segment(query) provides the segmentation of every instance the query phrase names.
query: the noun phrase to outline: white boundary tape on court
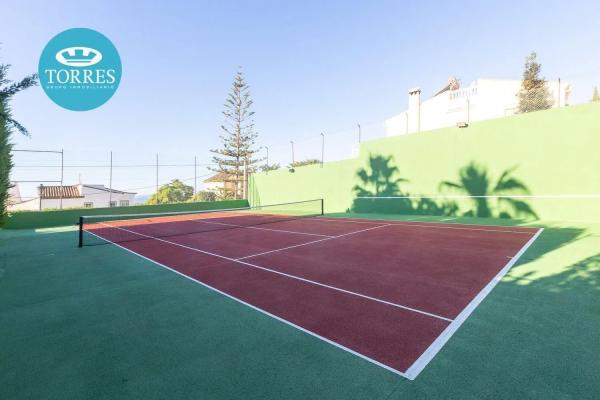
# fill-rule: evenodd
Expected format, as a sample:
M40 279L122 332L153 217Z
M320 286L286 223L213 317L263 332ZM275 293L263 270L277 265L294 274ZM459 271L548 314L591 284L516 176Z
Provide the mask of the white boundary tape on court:
M335 236L329 235L319 234L303 232L278 229L274 229L255 226L241 225L211 221L207 221L203 219L190 219L184 221L191 221L189 222L208 224L226 226L247 229L270 231L285 233L304 235L324 237L332 238ZM279 223L283 221L274 221L273 223Z
M383 368L413 381L442 348L451 337L499 282L502 278L541 234L544 228L539 229L517 253L460 313L457 317L453 320L420 310L386 301L324 284L266 268L237 259L231 258L140 233L123 228L107 224L111 228L121 229L147 238L156 240L221 258L241 264L268 271L346 293L356 295L364 298L444 320L451 322L446 328L404 373L382 363L348 348L342 345L255 306L158 262L114 242L86 230L86 232L118 247L130 253L138 256L223 295L284 323L289 325ZM340 235L321 239L294 246L273 250L278 251L301 246L380 228L395 224L386 224ZM524 233L519 231L511 231L515 233ZM326 220L325 218L316 218L314 219Z
M495 199L510 198L533 199L537 198L544 199L600 199L600 194L558 194L536 195L521 195L515 194L513 195L435 195L404 196L359 196L355 198L362 199L376 200L379 199L420 199L424 198L435 199L463 199L484 198Z
M426 350L407 370L405 374L407 378L414 380L442 348L450 338L460 327L484 299L501 280L510 269L534 242L542 232L544 228L540 228L517 253L475 297Z
M532 232L524 231L518 231L507 229L499 229L477 228L475 227L494 227L498 228L500 226L462 223L447 222L441 223L435 220L427 221L420 221L417 219L395 220L373 219L364 218L348 219L344 221L339 221L345 218L341 218L313 217L307 218L313 221L332 222L354 223L359 224L371 224L384 222L384 221L393 226L406 226L423 228L428 229L446 229L491 232L526 234L528 235ZM443 226L445 225L453 225L451 226ZM505 227L510 229L510 226Z

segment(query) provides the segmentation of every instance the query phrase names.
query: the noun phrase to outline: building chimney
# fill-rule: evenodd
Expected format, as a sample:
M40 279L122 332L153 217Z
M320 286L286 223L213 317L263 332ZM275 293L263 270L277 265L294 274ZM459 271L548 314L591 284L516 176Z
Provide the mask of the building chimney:
M420 110L421 102L421 92L420 88L416 87L409 90L408 93L409 96L408 101L408 110L407 114L408 120L408 133L419 132L420 130L420 124L421 114Z

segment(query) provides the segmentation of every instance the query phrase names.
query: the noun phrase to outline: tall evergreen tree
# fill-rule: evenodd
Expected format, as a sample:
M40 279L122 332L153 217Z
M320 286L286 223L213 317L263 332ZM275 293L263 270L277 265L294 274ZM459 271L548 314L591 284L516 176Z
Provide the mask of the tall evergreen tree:
M541 68L541 64L537 62L537 53L532 52L526 57L521 88L518 94L519 103L518 106L518 112L523 113L551 108L553 102L548 89L545 78L540 77Z
M11 152L11 144L10 142L8 126L2 101L0 101L0 225L1 225L6 213L6 207L8 200L8 191L10 183L9 178L10 171L12 167Z
M231 193L235 199L242 198L244 179L244 167L246 170L246 174L253 173L257 168L256 164L263 159L254 158L259 149L255 147L255 142L258 135L254 130L253 111L251 111L252 101L249 87L240 68L236 74L229 94L224 105L225 109L223 113L226 122L221 126L222 133L219 137L222 145L219 149L210 150L214 155L211 159L216 166L210 170L222 173L226 176L227 181L233 183Z
M9 102L12 96L19 92L37 84L37 75L35 74L28 76L18 82L13 82L7 79L7 72L11 65L0 64L0 226L6 215L6 209L8 198L8 191L10 184L9 178L12 165L10 136L13 128L22 134L29 136L29 134L25 127L11 117Z
M592 97L591 101L593 102L600 101L600 94L597 86L594 86L593 94Z

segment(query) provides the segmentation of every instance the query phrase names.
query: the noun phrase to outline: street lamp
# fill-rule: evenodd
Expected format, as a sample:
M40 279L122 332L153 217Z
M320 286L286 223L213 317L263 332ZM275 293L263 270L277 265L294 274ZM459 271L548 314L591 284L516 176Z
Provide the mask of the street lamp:
M322 139L321 152L321 168L323 168L324 160L324 140L325 136L323 132L321 134Z

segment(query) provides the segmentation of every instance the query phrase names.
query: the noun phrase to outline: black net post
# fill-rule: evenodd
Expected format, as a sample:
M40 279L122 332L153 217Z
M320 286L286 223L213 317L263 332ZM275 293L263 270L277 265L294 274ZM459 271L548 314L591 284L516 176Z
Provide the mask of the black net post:
M321 215L324 215L324 199L322 198L320 199L321 207Z
M80 247L80 249L83 245L83 216L80 216L79 219L79 234L78 247Z

